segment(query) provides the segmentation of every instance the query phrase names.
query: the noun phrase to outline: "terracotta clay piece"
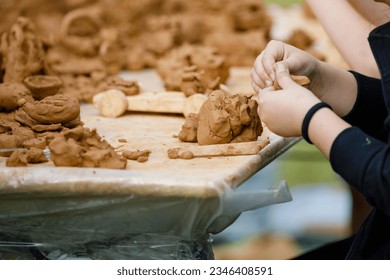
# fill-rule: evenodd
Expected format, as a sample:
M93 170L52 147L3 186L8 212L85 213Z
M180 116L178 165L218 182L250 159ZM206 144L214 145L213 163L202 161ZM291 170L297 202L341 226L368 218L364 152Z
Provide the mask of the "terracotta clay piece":
M23 84L17 83L0 83L0 112L4 111L9 112L19 108L18 100L23 98L27 101L28 101L32 102L33 100L31 93Z
M135 160L139 162L146 162L148 159L151 152L150 150L137 150L133 151L129 150L125 150L124 152L123 150L122 156L129 160Z
M0 120L0 148L19 148L23 147L23 143L28 140L35 138L34 132L28 127L22 126L14 120L4 118ZM5 152L0 154L0 156L9 156L12 152Z
M62 85L62 81L56 76L42 75L35 75L27 77L24 81L24 83L31 92L35 100L40 100L48 96L55 95L58 91Z
M48 160L45 156L43 152L43 150L36 148L32 147L31 149L25 150L20 150L14 151L11 155L6 161L6 166L10 167L27 166L30 162L31 164L47 162Z
M95 167L115 169L125 169L127 162L125 158L115 152L114 148L108 144L108 142L103 139L97 134L96 130L91 130L87 128L78 127L73 129L67 130L62 133L50 142L49 147L51 154L51 159L56 166L90 167Z
M35 25L28 19L23 17L19 17L8 33L1 34L0 54L3 58L3 64L1 67L4 72L3 82L22 82L27 77L39 73L43 68L44 55L43 44L35 35Z
M19 104L21 105L21 108L31 119L39 124L61 124L70 122L78 118L80 114L80 105L77 99L73 97L69 96L59 95L49 96L39 101L32 103L25 100L19 100Z
M196 93L196 91L203 90L197 93L204 93L209 89L210 91L216 88L219 83L224 83L229 76L229 69L225 61L225 58L214 48L205 46L189 45L184 45L171 51L157 62L156 69L164 81L164 85L167 90L178 91L182 90L181 86L183 82L194 82L195 88L194 90L188 90L188 88L184 88L190 95Z
M181 130L178 136L179 139L184 142L197 142L197 138L198 120L198 114L192 113L190 113L186 118L185 123L182 125Z
M219 144L254 141L261 135L263 128L259 117L257 113L257 102L253 99L249 99L245 96L237 94L231 96L220 90L215 90L210 94L208 99L201 107L198 115L197 130L197 142L201 145ZM193 140L192 135L196 127L194 124L195 118L187 120L178 137L185 142L187 138Z

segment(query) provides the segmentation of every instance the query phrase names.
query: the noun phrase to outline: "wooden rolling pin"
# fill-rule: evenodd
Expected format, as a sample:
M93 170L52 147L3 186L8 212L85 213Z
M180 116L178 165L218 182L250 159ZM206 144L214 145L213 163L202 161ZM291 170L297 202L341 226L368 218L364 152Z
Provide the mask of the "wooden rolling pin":
M186 116L190 113L198 113L201 106L207 98L207 96L203 94L195 94L187 98L184 93L176 91L158 92L145 92L138 95L130 96L126 96L121 90L111 89L97 94L93 98L93 103L103 116L115 118L123 115L126 111L137 112L171 113L182 114Z
M183 147L177 147L168 149L167 153L169 158L174 159L191 159L195 157L206 157L227 156L252 155L256 154L271 142L268 140L258 140L260 141L245 142L224 144L206 145L198 145Z

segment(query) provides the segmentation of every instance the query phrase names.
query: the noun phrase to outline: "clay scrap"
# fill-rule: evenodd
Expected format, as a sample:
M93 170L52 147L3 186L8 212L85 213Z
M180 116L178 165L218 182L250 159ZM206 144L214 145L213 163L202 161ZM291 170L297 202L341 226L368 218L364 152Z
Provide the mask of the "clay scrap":
M115 169L122 169L126 168L127 160L115 152L114 148L98 135L96 131L83 127L78 127L73 129L67 130L61 133L61 135L53 139L48 146L50 150L50 158L56 166L88 167L95 167Z

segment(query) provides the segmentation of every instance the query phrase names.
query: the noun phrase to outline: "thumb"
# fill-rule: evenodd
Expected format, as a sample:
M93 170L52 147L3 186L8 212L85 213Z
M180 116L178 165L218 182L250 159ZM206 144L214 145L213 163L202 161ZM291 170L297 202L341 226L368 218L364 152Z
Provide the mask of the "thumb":
M293 84L295 84L290 75L287 64L284 62L277 62L274 67L276 75L276 79L278 83L282 89L286 88L292 85Z

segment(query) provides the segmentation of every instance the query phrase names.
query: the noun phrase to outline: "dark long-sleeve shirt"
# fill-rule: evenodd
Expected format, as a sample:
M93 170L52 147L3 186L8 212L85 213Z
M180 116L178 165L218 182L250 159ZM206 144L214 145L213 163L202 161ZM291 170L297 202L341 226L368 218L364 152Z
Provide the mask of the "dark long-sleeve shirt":
M358 97L352 110L344 119L353 126L345 130L335 139L330 152L330 161L334 170L350 184L361 192L366 199L374 208L356 235L355 240L347 256L348 259L390 259L390 124L390 22L375 29L370 33L369 42L381 74L381 79L370 78L352 71L358 84Z

